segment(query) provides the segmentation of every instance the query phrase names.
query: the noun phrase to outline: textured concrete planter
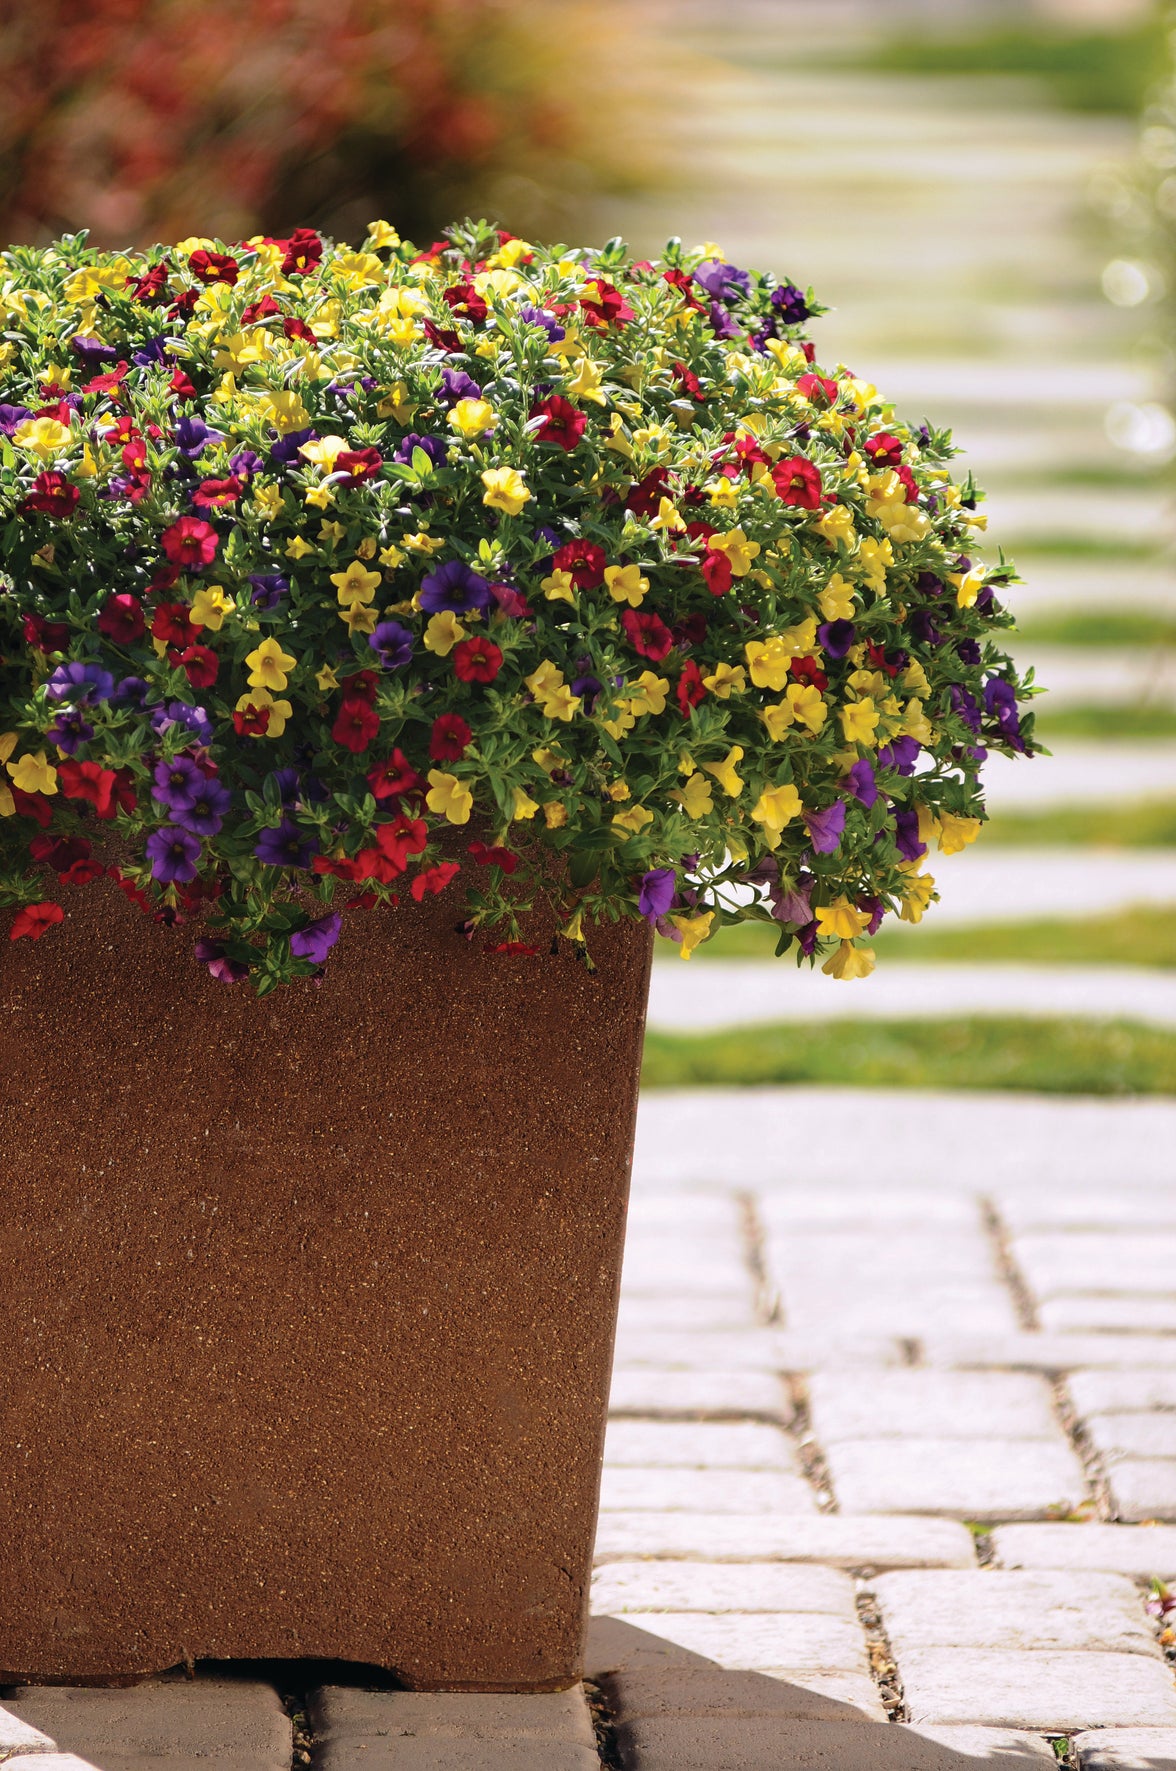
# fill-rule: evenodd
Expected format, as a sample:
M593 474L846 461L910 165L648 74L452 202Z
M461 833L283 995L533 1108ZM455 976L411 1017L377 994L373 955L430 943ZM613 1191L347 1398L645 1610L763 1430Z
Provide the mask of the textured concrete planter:
M458 900L350 915L326 982L262 999L211 981L190 956L190 931L157 928L103 884L71 892L68 922L41 942L2 943L0 981L0 1683L127 1680L195 1657L325 1657L380 1665L417 1689L562 1689L579 1676L649 961L643 925L607 926L593 936L594 977L568 954L530 959L498 959L453 934Z

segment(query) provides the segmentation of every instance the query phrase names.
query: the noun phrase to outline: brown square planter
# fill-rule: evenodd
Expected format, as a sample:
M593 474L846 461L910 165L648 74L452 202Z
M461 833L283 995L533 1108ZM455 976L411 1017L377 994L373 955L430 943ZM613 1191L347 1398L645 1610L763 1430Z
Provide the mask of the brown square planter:
M453 933L459 900L350 914L322 986L297 986L264 999L212 981L190 955L191 931L158 928L104 884L71 892L68 921L40 942L2 943L0 975L0 1682L109 1681L141 1676L190 1658L323 1657L380 1665L417 1689L558 1689L579 1677L650 955L647 930L630 922L594 931L592 976L567 952L530 959L496 959Z

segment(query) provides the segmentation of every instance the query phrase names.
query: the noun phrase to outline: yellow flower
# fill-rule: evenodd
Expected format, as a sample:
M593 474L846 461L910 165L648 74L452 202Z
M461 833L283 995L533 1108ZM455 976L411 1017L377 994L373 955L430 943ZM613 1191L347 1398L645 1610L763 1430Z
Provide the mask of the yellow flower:
M381 582L381 573L367 569L360 560L353 560L344 572L330 574L330 580L336 587L338 599L341 604L370 603L373 599L377 588Z
M539 805L521 788L515 787L514 792L514 800L512 814L512 820L531 820L539 810Z
M547 746L536 748L532 753L532 759L549 777L556 769L565 768L567 760L557 748Z
M641 575L638 565L631 564L624 566L610 566L605 568L604 579L610 595L616 603L628 603L631 608L638 608L650 587L649 579Z
M402 550L393 544L380 548L378 557L381 565L389 570L394 570L402 564L405 556Z
M556 569L540 583L547 600L562 600L574 605L575 599L574 583L571 573L563 569Z
M457 777L445 771L431 769L427 775L430 787L425 801L430 810L443 814L450 823L461 825L468 822L473 808L473 796Z
M857 948L850 941L842 940L836 952L822 966L822 972L836 979L849 980L868 976L875 969L875 954L872 948Z
M682 791L671 793L670 797L678 802L690 819L697 819L710 813L713 808L713 798L709 783L703 779L702 774L697 772L690 775Z
M316 551L301 535L294 537L288 542L284 551L287 557L298 560Z
M734 479L721 478L708 483L706 489L710 504L719 510L733 510L738 504L738 484Z
M523 476L518 470L506 466L485 470L480 476L486 489L482 501L485 506L500 510L509 515L517 515L532 496Z
M885 589L887 568L894 564L893 550L889 539L878 540L867 536L861 542L858 554L858 561L869 587L879 593Z
M398 380L380 400L376 409L376 416L382 418L394 417L399 424L406 425L410 422L417 408L415 404L409 402L407 384Z
M851 550L855 537L853 514L849 508L841 504L837 504L816 521L814 526L830 546L835 548L840 544Z
M641 805L634 805L619 813L615 814L611 820L612 825L635 834L640 834L643 829L653 821L653 814Z
M338 522L324 521L320 523L319 538L321 542L335 544L344 539L347 533L346 527ZM370 552L360 557L371 558Z
M339 680L333 668L326 664L315 674L315 682L320 691L325 694L339 687Z
M717 763L703 764L702 768L717 781L729 797L737 798L742 791L745 784L743 779L736 773L736 766L744 756L744 749L737 745L732 747L723 761Z
M838 620L851 619L854 613L854 589L839 573L834 573L819 596L818 601L821 613L825 621L830 622Z
M603 373L592 360L586 356L578 363L575 373L565 384L568 393L603 406L607 404L607 397L601 389Z
M880 715L871 698L848 702L840 711L840 717L844 739L848 743L859 743L869 746L873 746Z
M675 915L670 918L671 922L680 932L681 940L678 946L680 959L688 960L696 947L708 938L714 915L713 911L694 916Z
M773 742L781 741L785 730L795 723L802 724L814 735L820 732L826 722L828 710L820 691L814 684L789 683L784 701L762 708L762 716Z
M366 243L376 250L395 247L400 244L400 236L394 227L385 220L375 220L368 224Z
M671 500L664 496L659 499L658 515L650 522L650 527L655 530L663 530L667 532L683 532L686 527L685 521ZM635 440L639 442L643 439L639 432Z
M0 763L7 763L19 740L19 735L14 732L0 734Z
M242 712L251 707L268 709L270 717L265 733L252 735L273 738L280 737L293 711L291 703L284 699L276 700L266 687L258 687L241 696L235 704L235 711Z
M48 416L22 422L12 434L12 440L15 445L37 455L43 460L47 460L70 444L71 438L71 428Z
M759 543L748 540L742 528L735 528L723 534L714 534L707 541L707 548L727 556L734 578L746 577L753 561L760 555L761 547Z
M411 551L423 553L430 556L445 549L446 541L444 537L434 537L423 531L402 536L403 545Z
M292 431L311 427L312 420L297 392L282 390L278 391L266 389L264 394L263 405L266 414L282 434Z
M947 855L960 852L978 837L981 827L981 820L973 817L963 817L943 810L938 817L939 829L938 846L940 851Z
M902 733L915 739L920 743L926 745L933 744L935 736L934 730L925 715L922 700L913 697L907 704L901 728Z
M664 711L670 688L669 679L662 679L650 670L644 670L629 691L628 703L630 711L637 715L648 713L657 716Z
M272 520L281 512L283 500L281 488L275 485L259 485L254 488L252 501L255 507L264 518Z
M222 586L214 584L197 588L188 616L194 626L207 628L211 631L220 631L225 615L236 611L236 604L226 596Z
M756 686L778 692L785 687L792 658L794 654L790 646L786 645L780 636L772 636L765 641L750 641L745 644L745 652L752 682Z
M449 424L465 438L476 437L493 429L497 421L493 407L486 400L465 398L458 401L449 413Z
M956 587L957 595L957 605L961 608L973 607L984 584L986 568L982 565L974 567L966 573L948 574L948 581Z
M440 657L447 657L454 646L466 637L466 629L452 611L443 611L432 616L427 624L424 635L425 648Z
M378 615L374 605L353 602L339 608L339 617L346 623L350 635L357 633L371 634L376 626Z
M608 790L608 797L616 803L621 803L631 798L631 790L625 782L619 781L612 784Z
M783 782L774 787L765 787L751 814L753 820L765 827L765 838L770 848L775 849L778 845L783 827L802 811L802 803L795 787L791 782Z
M49 796L58 792L58 778L56 769L49 763L44 749L34 753L24 755L15 762L7 762L8 772L17 788L28 793L39 793Z
M562 671L548 660L541 663L534 672L524 680L546 718L569 722L582 704L581 697L574 695L566 684Z
M304 503L321 510L328 508L334 502L334 488L326 483L318 486L308 488L304 494Z
M297 663L296 657L286 653L276 639L267 636L246 658L245 662L251 667L247 680L252 687L264 687L271 690L282 690L288 686L288 673Z
M859 911L843 893L830 905L817 907L814 912L818 925L818 935L823 938L832 936L844 941L850 941L865 932L870 920L869 914Z
M568 817L567 807L562 801L556 800L544 803L543 810L546 827L550 830L562 828L567 825Z
M900 920L915 924L920 922L927 907L935 894L935 881L932 875L921 873L916 873L908 877L905 891L901 897Z
M745 692L747 684L745 669L740 665L733 666L720 662L711 674L703 677L702 681L708 690L720 700L727 700L733 692L741 694Z

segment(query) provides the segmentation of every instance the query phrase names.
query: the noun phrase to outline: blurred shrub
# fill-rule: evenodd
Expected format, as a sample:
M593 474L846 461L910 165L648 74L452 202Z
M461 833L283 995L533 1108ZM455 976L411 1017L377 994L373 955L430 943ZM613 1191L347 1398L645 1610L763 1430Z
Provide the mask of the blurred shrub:
M357 236L376 215L386 215L407 235L423 240L461 212L485 213L520 232L571 233L581 201L612 179L608 125L588 131L577 103L591 109L592 34L603 28L600 11L576 0L336 0L328 7L305 0L10 0L0 11L0 63L6 99L0 117L0 237L33 243L88 226L93 244L127 245L203 232L228 240L310 224L342 238Z

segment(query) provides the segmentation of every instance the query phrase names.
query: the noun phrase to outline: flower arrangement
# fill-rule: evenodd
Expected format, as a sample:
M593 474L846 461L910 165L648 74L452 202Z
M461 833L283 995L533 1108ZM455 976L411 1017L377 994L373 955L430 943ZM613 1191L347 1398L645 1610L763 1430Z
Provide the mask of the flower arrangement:
M419 251L379 221L357 251L306 231L234 245L198 237L141 254L96 252L79 236L1 256L0 903L16 907L10 936L38 938L64 917L70 894L106 876L156 919L198 918L197 955L225 982L250 977L258 991L321 971L346 909L450 893L457 925L495 954L529 953L518 918L541 899L555 904L563 937L586 953L594 918L644 917L687 958L720 925L750 918L775 923L779 944L847 979L873 967L867 940L888 912L917 923L936 891L923 857L970 843L985 817L978 776L987 749L1032 755L1031 693L997 643L1011 567L978 563L970 536L985 524L971 480L952 481L949 434L905 425L868 382L818 367L802 326L819 309L810 293L670 242L660 263L632 262L618 240L596 251L539 248L478 223Z

